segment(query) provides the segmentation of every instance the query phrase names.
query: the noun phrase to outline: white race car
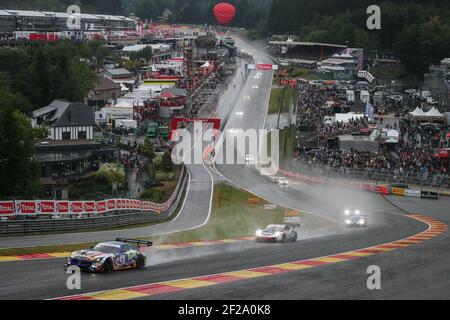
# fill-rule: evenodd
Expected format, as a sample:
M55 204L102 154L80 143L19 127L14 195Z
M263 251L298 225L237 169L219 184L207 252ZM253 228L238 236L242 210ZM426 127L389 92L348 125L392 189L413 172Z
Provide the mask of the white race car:
M283 224L285 225L271 225L267 226L264 230L256 230L256 242L283 242L281 243L290 242L297 242L297 236L296 228L301 226L299 225Z
M346 210L345 211L344 213L346 217L345 223L347 227L366 227L368 224L368 216L366 215L362 215L360 210L359 209L355 209L349 210L350 209Z

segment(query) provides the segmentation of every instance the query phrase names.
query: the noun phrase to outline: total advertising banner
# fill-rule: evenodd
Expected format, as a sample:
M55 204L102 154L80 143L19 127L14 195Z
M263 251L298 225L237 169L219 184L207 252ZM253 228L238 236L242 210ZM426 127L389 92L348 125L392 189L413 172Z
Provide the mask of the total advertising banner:
M20 200L16 200L15 203L15 213L18 215L35 215L37 212L37 201Z
M83 203L83 209L84 213L88 214L97 212L96 211L95 201L87 201Z
M113 199L98 201L70 201L48 200L20 200L0 201L0 216L29 215L52 215L56 214L60 215L83 214L101 214L112 211L119 210L132 210L150 212L148 211L159 213L168 209L176 198L174 197L164 204L156 204L151 202L145 201L125 199Z
M78 214L82 214L83 212L83 202L81 201L71 201L70 204L69 208L70 213Z
M69 202L67 201L56 201L55 204L55 213L60 214L69 214Z
M99 213L105 213L107 211L106 208L106 201L100 201L96 202L96 212Z
M14 202L12 201L0 201L0 216L10 216L15 214L14 206Z
M116 200L112 199L109 200L108 199L106 205L107 211L112 211L116 210Z
M55 212L55 201L49 201L39 200L41 201L37 201L37 213L40 214L54 214Z
M263 71L274 70L278 70L278 65L266 64L248 64L247 67L248 70L259 70Z

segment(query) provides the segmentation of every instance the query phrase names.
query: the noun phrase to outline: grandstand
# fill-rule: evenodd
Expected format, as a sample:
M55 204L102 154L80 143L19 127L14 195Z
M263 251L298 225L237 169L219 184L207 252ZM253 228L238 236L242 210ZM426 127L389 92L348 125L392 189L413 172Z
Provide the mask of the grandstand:
M67 21L70 16L66 13L59 12L39 11L11 10L4 9L0 11L0 34L12 33L16 31L43 32L61 32L68 31ZM80 14L73 16L81 18L80 31L115 31L136 30L136 20L122 16L116 16L96 14Z

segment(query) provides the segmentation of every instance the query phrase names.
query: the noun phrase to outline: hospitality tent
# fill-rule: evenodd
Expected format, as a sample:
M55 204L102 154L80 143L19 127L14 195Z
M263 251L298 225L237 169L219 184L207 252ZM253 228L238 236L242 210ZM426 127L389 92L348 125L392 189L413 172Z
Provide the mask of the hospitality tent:
M363 89L360 93L360 99L363 104L366 104L370 102L370 97L371 97L369 92L364 90Z
M424 117L428 116L426 114L421 108L418 107L412 112L409 113L414 117Z
M432 118L441 118L444 116L434 107L426 113L426 116Z
M396 130L389 130L387 133L387 137L392 138L399 138L399 134L400 135L398 131Z

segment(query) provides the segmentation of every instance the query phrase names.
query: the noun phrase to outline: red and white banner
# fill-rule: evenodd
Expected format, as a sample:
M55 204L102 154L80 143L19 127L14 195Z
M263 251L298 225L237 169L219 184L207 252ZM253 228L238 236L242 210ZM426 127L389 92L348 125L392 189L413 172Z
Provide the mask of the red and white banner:
M0 215L4 216L23 215L30 215L77 214L91 214L98 213L100 214L117 210L133 210L145 212L154 212L159 213L163 211L168 210L176 198L174 194L165 204L158 204L147 201L134 200L128 199L112 199L100 201L65 201L43 200L32 200L0 201Z
M55 204L55 213L60 214L69 214L69 202L67 201L56 201Z
M0 201L0 216L10 216L15 214L14 205L14 201Z
M42 214L54 214L55 212L55 201L48 201L40 200L42 201L37 201L37 213Z
M82 214L83 212L83 202L81 201L71 201L70 204L69 209L70 213L78 214Z
M96 212L99 213L105 213L107 211L106 208L106 201L100 201L96 202Z
M278 70L278 65L268 64L248 64L247 67L248 70L256 70L265 71Z
M106 206L107 210L108 211L112 211L116 210L116 200L114 199L109 199L111 200L107 200Z
M83 204L83 213L89 214L91 213L95 213L96 211L96 206L94 201L85 201Z
M16 200L15 202L14 200L15 206L15 211L17 215L33 215L37 214L37 201L32 201Z

